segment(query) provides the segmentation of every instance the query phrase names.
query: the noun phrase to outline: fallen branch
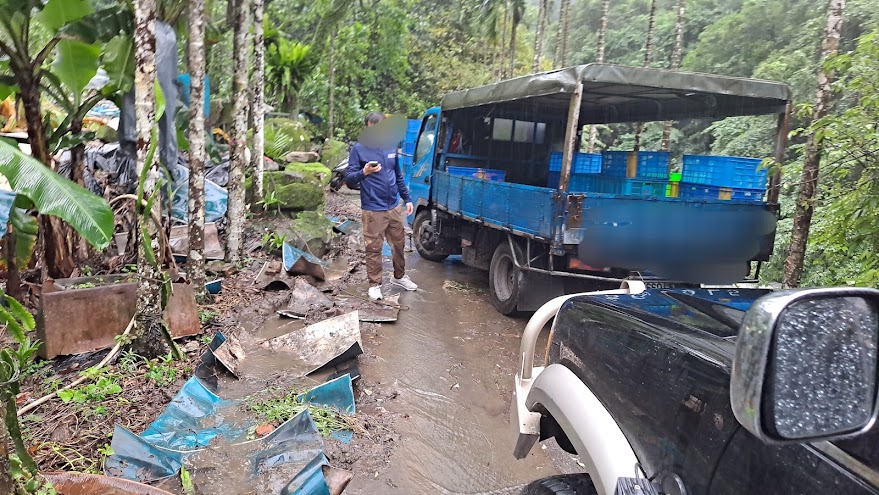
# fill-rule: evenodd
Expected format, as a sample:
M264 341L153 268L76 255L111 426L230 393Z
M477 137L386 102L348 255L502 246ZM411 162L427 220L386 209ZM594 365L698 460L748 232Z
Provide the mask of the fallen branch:
M17 416L20 417L52 399L57 396L58 392L71 389L89 380L89 377L83 376L64 387L57 390L30 403L18 410ZM99 369L103 367L113 359L120 350L124 339L117 339L117 343L111 350L109 354L94 368ZM134 326L136 317L133 316L125 330L121 335L121 337L127 336Z

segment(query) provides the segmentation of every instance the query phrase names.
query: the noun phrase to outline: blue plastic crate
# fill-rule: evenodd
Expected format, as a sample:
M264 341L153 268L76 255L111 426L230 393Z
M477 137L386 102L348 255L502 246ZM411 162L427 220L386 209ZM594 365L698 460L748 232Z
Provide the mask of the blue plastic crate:
M667 179L669 174L670 157L670 153L662 151L639 151L638 154L637 166L634 178L645 179ZM627 178L628 159L632 151L606 151L602 153L602 173L607 176L621 178Z
M504 182L505 180L505 171L492 169L464 167L448 166L447 168L447 172L452 175L476 178L486 180Z
M654 179L649 180L639 179L623 179L622 190L622 195L632 196L651 197L664 198L666 193L666 187L669 181Z
M606 177L594 174L575 174L570 177L568 191L571 192L586 192L617 195L621 193L623 184L619 179Z
M600 154L581 153L579 152L573 156L572 173L593 174L601 173L602 169L602 158ZM562 167L563 159L563 154L560 152L553 152L550 156L550 166L549 170L552 172L560 172Z
M595 174L572 174L569 179L568 192L579 192L609 194L620 194L622 190L622 183L620 179L605 177ZM560 172L549 172L548 187L554 189L558 188L560 179Z
M706 201L741 201L761 203L766 190L760 189L729 188L709 185L681 182L679 188L679 197L683 199Z
M421 120L415 119L408 119L407 126L407 131L410 132L414 132L416 133L420 130Z
M638 162L636 178L649 179L647 178L668 179L669 175L670 153L662 151L640 151L638 154Z
M403 152L407 154L414 154L415 148L415 143L413 142L405 142L403 146Z
M758 169L762 159L753 158L722 156L688 155L683 155L682 182L722 187L756 190L765 190L768 173L768 169Z
M602 154L602 174L609 177L626 178L629 151L604 151Z

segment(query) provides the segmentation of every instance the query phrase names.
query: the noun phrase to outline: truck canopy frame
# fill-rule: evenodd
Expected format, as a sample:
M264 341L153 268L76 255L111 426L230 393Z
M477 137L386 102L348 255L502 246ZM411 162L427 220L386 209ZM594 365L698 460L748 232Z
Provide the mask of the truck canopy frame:
M606 64L589 64L520 77L476 88L449 93L442 99L441 108L451 110L503 103L512 111L519 105L524 110L532 108L537 98L541 107L548 112L567 113L572 97L581 85L582 94L578 117L579 125L692 119L697 118L719 119L728 117L785 113L791 98L790 88L786 84L770 81L648 68L643 68Z

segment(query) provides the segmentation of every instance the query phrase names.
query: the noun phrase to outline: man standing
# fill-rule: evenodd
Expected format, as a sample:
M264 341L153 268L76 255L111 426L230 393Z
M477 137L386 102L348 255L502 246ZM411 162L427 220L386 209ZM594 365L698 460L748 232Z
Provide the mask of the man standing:
M366 267L370 285L368 292L370 299L377 300L382 299L382 249L385 237L391 246L394 272L391 283L411 292L418 288L405 273L405 263L404 252L405 236L400 196L405 203L405 215L410 215L414 209L397 157L397 150L393 147L383 146L380 139L375 139L375 143L356 142L349 155L349 163L345 179L346 183L350 188L360 183L360 191L363 226L363 234L366 246ZM377 125L385 119L384 113L370 112L364 120L367 128Z

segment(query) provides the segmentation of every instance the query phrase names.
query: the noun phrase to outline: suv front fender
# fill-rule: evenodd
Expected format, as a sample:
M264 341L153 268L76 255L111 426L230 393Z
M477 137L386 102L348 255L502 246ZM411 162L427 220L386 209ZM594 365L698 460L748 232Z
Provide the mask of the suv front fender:
M637 469L638 461L628 441L614 419L591 390L571 370L560 364L553 364L543 369L535 369L536 375L524 401L524 405L532 415L544 411L554 419L566 434L600 494L614 495L618 478L640 476Z

